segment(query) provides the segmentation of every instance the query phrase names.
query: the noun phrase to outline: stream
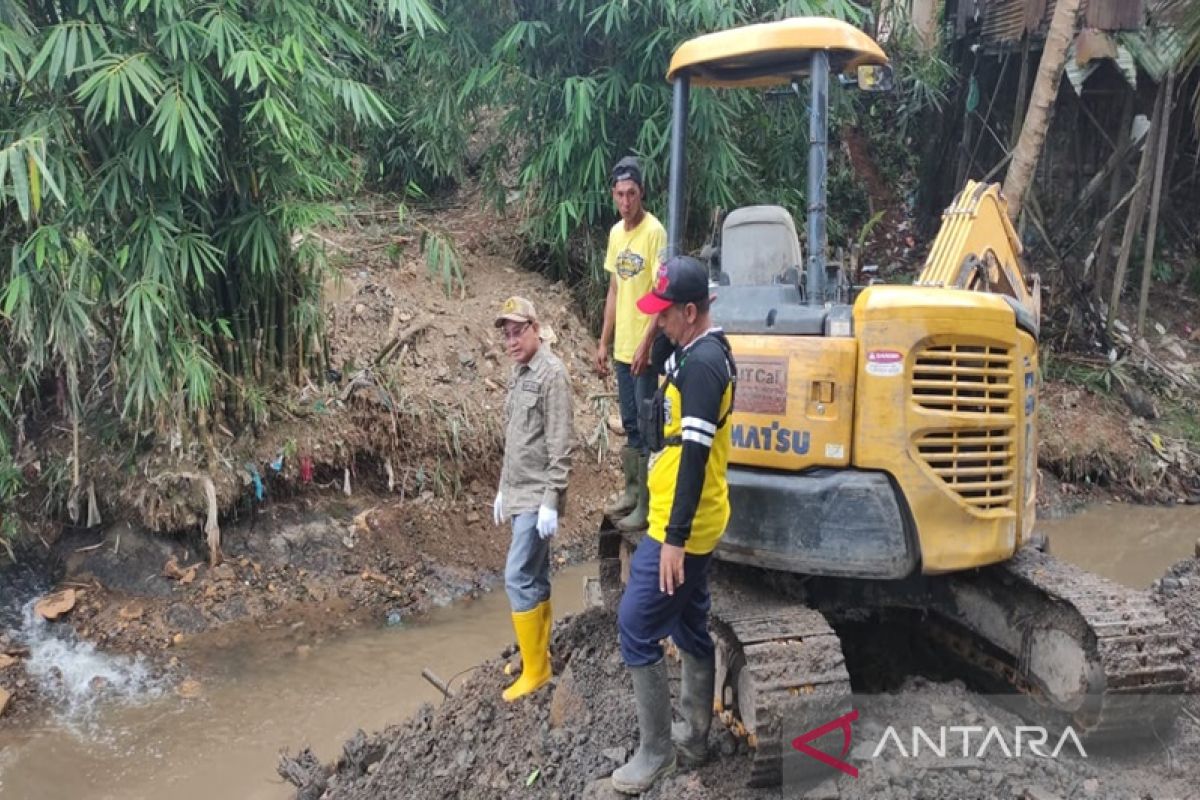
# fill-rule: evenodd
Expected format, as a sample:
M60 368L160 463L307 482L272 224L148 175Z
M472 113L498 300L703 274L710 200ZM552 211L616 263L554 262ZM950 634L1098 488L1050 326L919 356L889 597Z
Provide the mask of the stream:
M273 771L280 750L310 745L322 760L332 759L358 727L370 733L409 716L424 702L438 702L442 695L419 675L427 666L445 681L496 654L514 640L506 594L500 589L438 609L405 626L359 629L312 642L297 631L297 644L284 649L276 638L264 646L252 640L192 658L193 670L203 678L200 697L189 701L150 685L138 700L55 716L31 729L8 731L0 724L0 798L19 800L209 800L215 797L273 800L292 797L295 788L283 783ZM552 598L556 618L582 610L584 577L595 574L595 563L565 567L554 577ZM60 653L66 673L81 654L68 647ZM122 662L118 671L137 670L131 662Z
M432 612L406 626L365 628L313 640L298 629L293 641L245 639L189 657L189 665L202 680L199 698L185 699L159 685L135 661L97 655L88 644L39 635L33 621L23 621L26 637L32 627L31 660L45 665L41 681L57 686L56 714L24 730L0 729L0 798L48 800L134 800L169 797L179 800L219 797L277 800L294 794L273 772L279 751L309 744L323 761L331 760L358 727L371 732L408 717L423 702L439 702L440 694L419 675L425 666L457 685L461 672L495 655L513 639L505 593L498 590ZM1191 555L1200 531L1200 507L1158 508L1107 504L1092 507L1070 517L1039 522L1055 555L1129 586L1145 589L1173 563ZM553 579L556 617L581 610L584 578L595 573L595 563L566 567ZM87 676L105 675L100 687L110 700L99 704L89 698Z

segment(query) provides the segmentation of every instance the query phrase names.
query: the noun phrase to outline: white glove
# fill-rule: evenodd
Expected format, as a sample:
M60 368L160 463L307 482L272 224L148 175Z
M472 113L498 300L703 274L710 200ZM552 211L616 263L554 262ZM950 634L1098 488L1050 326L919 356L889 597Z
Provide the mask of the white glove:
M544 540L554 536L558 528L558 515L556 510L548 508L543 505L539 507L537 523L536 527L540 537Z
M498 491L493 504L493 514L494 524L497 526L501 525L503 521L503 505L502 492Z

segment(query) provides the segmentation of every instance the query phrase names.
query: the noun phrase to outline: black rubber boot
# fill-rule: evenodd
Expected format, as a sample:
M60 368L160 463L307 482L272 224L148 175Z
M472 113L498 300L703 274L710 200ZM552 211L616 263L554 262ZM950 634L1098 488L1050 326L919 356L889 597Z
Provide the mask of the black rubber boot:
M715 671L715 662L713 656L702 660L680 649L682 664L682 678L680 708L683 721L672 724L672 738L680 764L689 767L698 767L707 760L707 739L712 720Z
M640 737L638 749L630 761L613 772L611 780L614 790L626 794L640 794L648 790L657 780L674 772L676 768L676 752L671 740L671 716L670 693L665 662L661 659L654 664L640 667L628 667L633 681Z

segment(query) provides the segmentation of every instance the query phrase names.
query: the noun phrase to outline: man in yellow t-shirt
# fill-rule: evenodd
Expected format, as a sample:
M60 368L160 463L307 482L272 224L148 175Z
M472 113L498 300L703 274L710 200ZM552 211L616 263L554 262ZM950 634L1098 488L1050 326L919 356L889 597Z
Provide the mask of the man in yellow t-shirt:
M596 355L596 370L601 375L607 374L610 342L616 372L620 412L627 439L622 455L625 490L622 496L603 510L621 530L635 531L646 527L648 510L647 465L648 453L638 426L638 409L643 398L651 397L657 387L657 378L648 367L650 348L656 333L654 318L639 312L636 301L651 289L660 254L667 246L666 232L660 222L644 208L643 173L636 158L629 155L616 163L610 177L613 199L621 218L610 230L604 267L611 276L605 305L602 332Z

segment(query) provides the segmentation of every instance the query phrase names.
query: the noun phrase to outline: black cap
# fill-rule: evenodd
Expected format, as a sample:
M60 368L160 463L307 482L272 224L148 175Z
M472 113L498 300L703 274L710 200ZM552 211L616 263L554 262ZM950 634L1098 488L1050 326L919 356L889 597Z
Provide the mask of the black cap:
M657 314L673 304L700 303L709 297L709 284L708 271L702 262L693 257L680 255L672 257L658 267L655 283L651 291L641 297L637 303L638 309L648 315Z
M644 190L643 181L643 174L638 159L634 156L626 156L618 161L611 171L610 178L610 185L614 185L621 180L631 180Z

